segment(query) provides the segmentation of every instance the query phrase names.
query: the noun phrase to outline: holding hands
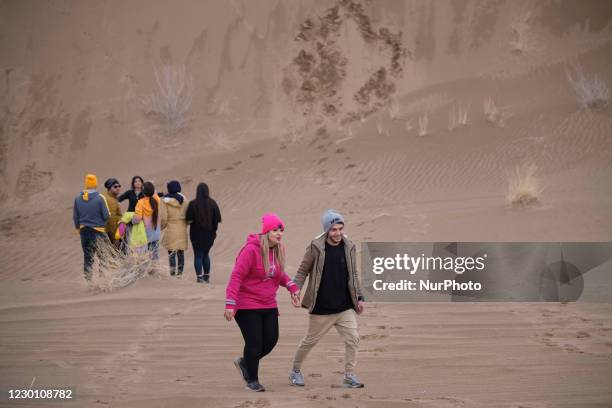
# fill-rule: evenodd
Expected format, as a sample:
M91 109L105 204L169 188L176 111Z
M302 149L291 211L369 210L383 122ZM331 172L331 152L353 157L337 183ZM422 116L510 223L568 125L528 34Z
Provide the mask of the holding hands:
M291 302L294 307L299 308L301 304L300 301L299 291L294 293L291 293Z

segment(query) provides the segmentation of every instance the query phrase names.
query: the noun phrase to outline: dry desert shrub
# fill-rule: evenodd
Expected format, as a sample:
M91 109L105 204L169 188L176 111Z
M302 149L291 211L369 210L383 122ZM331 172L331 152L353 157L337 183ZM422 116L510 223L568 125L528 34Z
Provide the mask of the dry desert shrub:
M156 270L157 262L151 259L150 253L144 251L140 252L129 248L126 253L119 250L107 239L98 239L96 246L96 253L92 270L92 278L90 282L90 288L95 292L110 292L116 289L123 288L152 273Z
M496 104L492 97L485 97L483 104L483 112L488 122L489 122L503 128L507 120L513 116L513 113L507 108L499 108Z
M511 52L518 54L523 54L532 51L535 47L535 40L532 32L531 21L530 22L532 15L530 11L523 11L515 17L513 21L510 25L512 36L510 43Z
M507 199L513 207L522 208L530 206L539 203L542 193L542 189L540 185L540 181L536 178L537 167L533 164L526 164L528 165L517 166L509 176L509 181L507 193Z
M469 106L464 108L461 104L456 107L452 107L449 112L448 125L448 130L451 131L458 127L467 126L468 120L468 116Z
M484 99L483 106L483 112L485 115L488 121L494 123L498 120L500 113L500 112L496 105L492 97L488 97Z
M419 127L418 131L418 135L420 136L424 136L428 135L428 125L429 123L427 114L423 115L425 116L420 116L418 119L418 127Z
M171 136L186 127L189 120L189 112L192 103L194 91L194 86L192 77L188 74L184 65L178 66L165 64L153 68L156 81L156 91L142 101L143 109L147 115L151 115L158 119L166 136Z
M401 119L400 105L399 104L397 100L393 99L390 103L388 109L388 113L389 117L392 121L396 121Z
M587 78L582 68L579 64L572 64L573 73L567 70L566 73L567 79L573 90L576 96L578 104L582 108L591 108L595 109L604 107L608 105L610 101L610 95L609 90L605 82L597 75Z

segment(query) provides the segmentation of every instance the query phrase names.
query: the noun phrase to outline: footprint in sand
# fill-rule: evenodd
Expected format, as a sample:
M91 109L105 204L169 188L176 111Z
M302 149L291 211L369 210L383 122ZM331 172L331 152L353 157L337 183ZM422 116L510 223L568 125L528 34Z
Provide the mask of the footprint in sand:
M253 154L249 156L250 158L255 159L260 158L264 156L264 153L256 153L258 154Z
M566 343L563 347L564 350L570 352L577 352L583 354L581 353L585 353L579 349L579 348L573 345L567 344Z
M323 163L329 159L326 157L322 157L324 158L319 159L317 162L318 166L319 165Z
M216 172L216 168L212 168L207 171L209 173L211 173Z
M241 164L243 162L241 161L237 161L233 163L233 166L237 166Z
M348 163L345 167L345 169L348 169L356 167L356 165L351 163L349 165Z
M228 166L223 169L229 171L234 169L233 168L232 166Z
M388 335L384 334L368 334L361 336L361 339L365 341L381 339L389 337Z
M343 148L339 148L334 152L337 154L341 154L345 152L346 150Z
M308 378L309 377L315 378L322 377L322 374L320 373L312 373L308 374Z
M580 331L576 334L576 338L580 339L585 338L590 338L591 336L591 334L585 331Z
M252 400L248 400L241 403L235 406L235 408L262 408L269 407L271 402L267 399L263 398L262 399L258 399L254 401Z

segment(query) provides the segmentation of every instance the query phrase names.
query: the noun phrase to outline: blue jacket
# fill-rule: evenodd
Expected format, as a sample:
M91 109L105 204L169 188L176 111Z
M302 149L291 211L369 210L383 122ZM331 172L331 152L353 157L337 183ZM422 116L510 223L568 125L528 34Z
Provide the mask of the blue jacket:
M84 227L91 227L101 232L105 232L106 220L109 218L110 214L107 203L103 196L94 190L84 190L74 199L73 216L74 225L76 229L80 229Z

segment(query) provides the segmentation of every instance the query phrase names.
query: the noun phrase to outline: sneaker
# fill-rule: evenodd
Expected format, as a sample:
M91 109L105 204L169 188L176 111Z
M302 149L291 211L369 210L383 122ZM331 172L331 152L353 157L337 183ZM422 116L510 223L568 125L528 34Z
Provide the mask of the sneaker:
M291 370L289 378L291 385L296 386L303 386L305 385L304 380L304 378L300 370L296 369Z
M238 371L241 377L245 384L246 385L248 384L247 377L248 379L246 368L243 363L243 359L242 357L238 357L234 359L234 364Z
M248 382L246 386L246 389L257 392L264 392L266 388L257 381L251 381L253 382Z
M210 283L210 276L208 274L204 274L203 277L204 282L206 283Z
M360 382L357 378L355 374L351 373L350 374L346 374L343 381L343 387L348 388L363 388L364 384Z
M201 276L197 276L197 283L205 283L204 278Z

